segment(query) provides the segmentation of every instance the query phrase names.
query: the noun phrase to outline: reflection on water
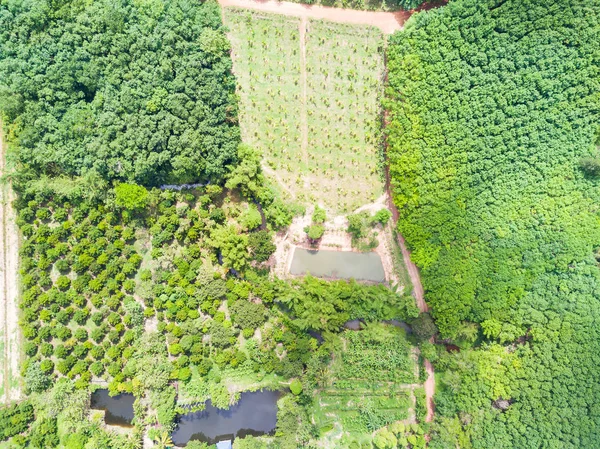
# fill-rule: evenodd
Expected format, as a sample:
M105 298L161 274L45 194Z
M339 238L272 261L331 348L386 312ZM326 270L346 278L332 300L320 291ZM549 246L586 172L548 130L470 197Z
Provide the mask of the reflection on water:
M385 282L385 275L381 259L378 254L374 252L364 253L341 251L313 251L300 248L296 248L293 255L292 263L290 269L290 273L294 275L301 275L309 273L314 276L319 277L351 279L361 280L375 282Z
M109 396L107 389L99 389L91 394L91 409L105 410L105 424L130 427L134 416L133 405L135 398L132 394L125 393L112 397Z
M265 391L242 393L239 402L228 410L217 409L208 400L206 410L185 414L179 418L178 425L172 435L172 442L181 447L191 440L197 440L213 444L219 441L237 438L242 438L248 435L258 436L270 433L275 429L277 414L277 401L281 395L281 392Z

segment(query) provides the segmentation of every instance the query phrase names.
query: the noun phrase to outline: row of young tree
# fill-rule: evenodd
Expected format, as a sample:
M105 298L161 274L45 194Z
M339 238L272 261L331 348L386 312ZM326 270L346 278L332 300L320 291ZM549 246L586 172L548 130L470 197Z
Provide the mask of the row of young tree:
M388 50L389 81L387 91L389 160L393 195L400 212L399 228L413 251L413 259L421 267L426 296L443 339L453 339L462 349L461 353L441 354L436 363L439 376L432 448L549 447L596 448L600 425L597 364L599 328L594 321L600 310L600 274L594 254L600 244L600 226L597 213L600 190L592 161L597 157L596 141L600 120L600 70L595 60L600 50L600 4L581 0L562 0L551 3L539 0L456 0L445 7L414 16L402 32L392 36Z

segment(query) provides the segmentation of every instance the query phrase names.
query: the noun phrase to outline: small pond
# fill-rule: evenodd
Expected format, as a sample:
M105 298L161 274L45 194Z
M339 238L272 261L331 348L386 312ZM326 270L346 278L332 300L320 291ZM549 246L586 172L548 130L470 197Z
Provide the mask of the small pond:
M208 401L205 410L191 413L180 416L177 427L172 434L172 440L176 446L182 446L191 440L197 440L211 444L224 440L230 440L234 438L242 438L248 435L258 436L271 433L275 429L277 416L277 400L281 397L281 392L273 391L243 392L237 404L226 410L216 408Z
M131 425L134 415L133 404L136 398L131 394L126 393L111 397L108 393L108 389L98 389L91 394L91 409L105 410L105 420L106 424L111 425L123 426L127 427Z
M385 274L381 259L377 253L373 252L365 253L361 253L345 251L328 251L324 250L318 251L309 250L301 248L296 248L294 252L290 269L290 273L294 275L303 275L309 273L314 276L318 277L352 279L375 282L385 282Z

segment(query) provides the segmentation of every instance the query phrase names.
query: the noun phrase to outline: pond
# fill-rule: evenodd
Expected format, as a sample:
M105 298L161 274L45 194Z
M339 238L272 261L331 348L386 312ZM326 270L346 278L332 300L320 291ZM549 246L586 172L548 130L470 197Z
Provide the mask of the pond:
M105 410L105 423L109 425L114 425L127 427L131 426L134 415L133 404L136 398L131 394L126 393L111 397L108 393L108 389L98 389L91 394L91 409Z
M368 281L380 283L385 282L385 274L381 259L377 253L373 252L365 253L361 253L346 251L317 251L300 248L295 248L290 269L290 273L294 275L303 275L309 273L314 276L319 277L348 279L353 278L357 280Z
M226 410L216 408L208 401L205 410L186 414L179 418L178 425L172 435L172 440L175 445L182 446L191 440L197 440L211 444L224 440L230 440L234 438L242 438L248 435L258 436L271 433L275 429L277 417L277 401L281 396L281 392L275 391L243 392L237 404Z

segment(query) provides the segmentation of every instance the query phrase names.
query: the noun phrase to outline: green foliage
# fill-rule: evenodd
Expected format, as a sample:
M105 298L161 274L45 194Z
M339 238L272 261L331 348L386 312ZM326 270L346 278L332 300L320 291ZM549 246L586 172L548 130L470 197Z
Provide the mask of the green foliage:
M34 421L34 410L32 404L26 401L1 409L0 410L0 435L2 440L6 439L24 432L28 429L29 425Z
M266 262L276 250L276 246L273 242L273 238L271 232L264 230L249 233L248 240L248 246L252 256L252 258L258 262Z
M298 395L301 393L302 393L303 387L301 382L299 379L295 379L291 382L290 387L290 389L293 394L297 396Z
M260 196L264 187L265 181L261 167L261 157L259 152L244 144L240 144L237 150L237 156L239 163L232 167L225 185L229 189L239 189L246 198L256 198Z
M323 225L315 224L313 224L305 229L305 233L306 232L309 239L313 242L317 241L318 240L323 236L325 229Z
M424 341L428 340L432 337L437 334L437 328L434 322L429 313L421 313L418 317L411 321L411 326L415 335L416 335L419 340Z
M598 441L595 406L600 400L597 389L592 388L600 379L594 359L600 350L599 331L592 318L600 307L600 277L594 253L600 245L600 225L597 214L600 192L597 179L580 171L580 161L593 155L599 120L600 69L593 59L600 50L599 4L593 2L561 0L550 6L542 0L496 1L455 0L446 7L414 17L403 32L392 36L388 50L388 151L394 200L400 211L399 229L412 250L411 258L420 266L428 303L443 338L458 338L464 321L480 323L485 338L511 346L506 347L493 343L441 357L437 362L440 379L435 410L445 428L437 427L430 447L516 448L529 447L594 448ZM506 410L493 406L501 398L511 401Z
M0 104L10 123L14 123L19 147L18 160L39 173L71 175L94 171L109 179L120 179L155 185L164 181L185 182L198 179L223 180L228 164L235 160L240 139L228 43L221 24L220 9L215 2L200 3L184 0L174 0L149 8L146 2L127 1L117 4L106 0L60 7L40 1L3 3L0 9ZM166 46L154 45L155 42L169 42ZM190 79L203 81L189 84Z
M130 211L139 210L144 209L148 204L148 191L142 186L133 184L119 183L115 188L115 204L120 207Z
M312 217L312 222L315 224L323 224L326 220L326 211L318 206L315 206L315 208Z
M589 176L596 177L600 176L600 157L587 157L583 158L579 161L579 165L582 171Z
M373 217L373 221L377 222L385 226L389 221L392 216L392 213L386 208L377 211Z
M373 438L373 442L376 448L381 449L395 449L397 444L397 440L395 435L389 429L384 427L376 432Z
M255 329L260 326L265 322L267 314L264 306L260 304L243 299L240 299L232 304L229 308L234 324L242 329Z
M294 316L293 323L301 329L310 329L320 331L338 331L347 320L362 318L371 321L394 319L406 319L414 314L416 309L413 297L401 297L382 285L366 285L351 281L338 280L329 282L311 276L307 276L301 280L296 280L289 284L285 282L275 282L269 285L278 301L285 306L290 308Z
M45 390L49 387L51 383L51 379L49 375L42 369L40 362L34 361L28 364L25 373L24 378L27 389L33 392L40 392Z

